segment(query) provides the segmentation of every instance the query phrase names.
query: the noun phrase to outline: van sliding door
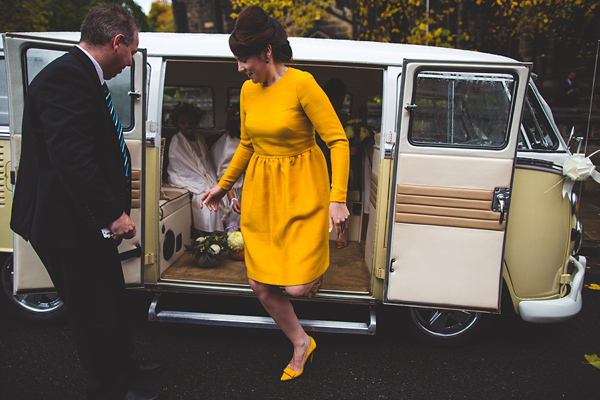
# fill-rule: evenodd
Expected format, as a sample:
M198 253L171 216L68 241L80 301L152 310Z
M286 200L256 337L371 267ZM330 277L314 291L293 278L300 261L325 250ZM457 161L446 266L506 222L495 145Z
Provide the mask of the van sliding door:
M125 280L127 286L138 286L143 285L144 260L143 249L145 231L143 214L145 149L146 50L138 50L133 59L133 64L116 77L108 81L116 111L124 128L125 139L131 155L132 173L132 204L131 217L137 226L137 236L133 239L123 241L119 247ZM18 165L20 157L23 110L26 87L41 70L52 61L67 52L76 42L56 40L27 35L5 34L4 41L10 108L11 141L13 169L18 180ZM16 294L53 291L53 285L44 267L29 243L24 241L19 235L14 234L14 290Z
M497 311L500 307L500 294L505 236L521 112L529 76L529 66L522 64L438 63L405 60L400 81L397 132L387 260L385 302L423 307Z

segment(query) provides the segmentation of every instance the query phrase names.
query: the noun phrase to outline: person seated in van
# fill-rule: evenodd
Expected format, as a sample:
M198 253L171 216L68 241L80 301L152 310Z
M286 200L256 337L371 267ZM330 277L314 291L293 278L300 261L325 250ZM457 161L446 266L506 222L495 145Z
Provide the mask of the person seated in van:
M227 108L227 118L225 131L213 145L210 149L211 159L217 176L217 180L221 179L230 163L236 149L240 142L240 122L239 107L232 106ZM232 210L239 214L241 211L241 198L243 182L243 175L234 185L227 195ZM234 214L231 219L239 225L239 216Z
M201 208L199 202L202 194L217 184L217 177L205 139L194 131L200 120L201 112L196 106L186 103L178 103L170 115L170 121L180 130L171 140L168 153L169 163L167 168L168 180L171 185L189 190L192 194L192 212L194 229L204 233L224 232L224 227L229 224L231 215L230 205L226 196L222 200L223 204L217 213L212 213L205 208Z

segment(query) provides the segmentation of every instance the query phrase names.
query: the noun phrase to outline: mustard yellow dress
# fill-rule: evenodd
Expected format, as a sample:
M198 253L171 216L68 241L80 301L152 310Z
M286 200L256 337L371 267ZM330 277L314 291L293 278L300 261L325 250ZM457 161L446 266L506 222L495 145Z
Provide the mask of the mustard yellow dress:
M349 163L349 147L343 128L327 96L309 73L289 67L284 75L274 84L267 87L247 81L243 84L240 95L241 139L230 165L218 185L228 191L241 174L246 171L242 195L241 230L245 244L245 259L248 277L261 283L286 286L303 284L313 281L325 272L329 265L329 201L345 202ZM315 141L315 129L330 149L332 165L332 183L330 188L326 161Z

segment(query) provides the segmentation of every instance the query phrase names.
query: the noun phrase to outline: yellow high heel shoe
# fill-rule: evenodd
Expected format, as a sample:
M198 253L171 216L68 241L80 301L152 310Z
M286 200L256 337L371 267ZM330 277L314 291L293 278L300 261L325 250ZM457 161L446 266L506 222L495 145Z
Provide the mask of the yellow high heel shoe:
M319 290L323 281L323 275L321 275L316 283L311 288L307 294L307 296L309 299L313 297Z
M316 348L316 343L313 338L309 336L310 340L310 344L304 357L300 371L296 371L291 368L289 364L285 368L280 380L285 381L294 379L302 375L306 361L310 358L311 363L312 361L313 352Z

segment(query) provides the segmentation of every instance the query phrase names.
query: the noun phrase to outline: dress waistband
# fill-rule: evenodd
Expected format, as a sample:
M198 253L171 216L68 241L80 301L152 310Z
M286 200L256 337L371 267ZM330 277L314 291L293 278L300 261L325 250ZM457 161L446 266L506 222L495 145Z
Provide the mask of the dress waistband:
M256 152L252 156L258 158L275 159L290 158L299 156L315 149L319 149L318 145L315 143L310 147L297 153L282 155L263 155Z

